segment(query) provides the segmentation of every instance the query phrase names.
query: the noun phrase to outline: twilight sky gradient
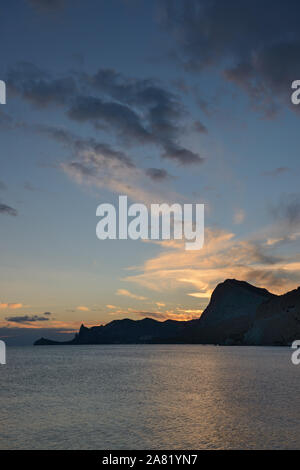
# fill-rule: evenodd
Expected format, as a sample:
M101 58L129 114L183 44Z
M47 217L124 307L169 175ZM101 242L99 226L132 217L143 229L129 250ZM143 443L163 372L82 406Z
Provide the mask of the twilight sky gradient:
M0 107L1 161L0 186L1 293L0 298L0 336L16 344L30 342L41 335L64 339L82 324L94 325L125 317L136 319L148 316L159 319L187 319L199 317L217 283L229 277L245 280L280 294L300 285L299 107L291 105L291 82L300 78L300 5L298 1L254 0L154 0L12 0L1 5L0 29L1 49L0 78L7 83L7 104ZM131 202L205 203L206 235L204 249L188 253L181 242L100 241L95 236L97 205L103 202L117 203L119 194L127 194Z

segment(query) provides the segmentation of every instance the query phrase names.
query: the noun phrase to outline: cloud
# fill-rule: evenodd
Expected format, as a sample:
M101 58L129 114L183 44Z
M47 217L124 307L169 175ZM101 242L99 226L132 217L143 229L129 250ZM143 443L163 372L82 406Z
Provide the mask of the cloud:
M118 194L125 194L133 200L138 200L147 204L164 201L174 202L179 200L182 196L169 190L165 185L161 185L158 189L158 182L171 177L167 171L163 169L152 168L150 169L138 168L132 158L122 150L116 149L110 145L96 140L93 138L82 138L73 134L64 128L55 127L49 126L39 125L28 128L32 131L45 135L66 147L70 153L69 159L59 164L62 169L68 176L79 184L109 189L109 190Z
M89 308L85 306L78 306L77 305L76 310L83 311L89 311Z
M209 290L208 292L202 292L188 293L188 295L192 297L199 298L209 299L211 295L212 291Z
M160 242L161 252L156 256L149 259L139 268L134 268L136 272L126 276L124 280L128 282L132 282L144 288L160 292L175 290L187 294L191 294L199 298L201 308L207 304L207 298L218 283L227 278L246 280L259 286L268 288L272 291L282 293L297 286L300 273L300 256L290 256L285 253L281 255L277 253L273 254L271 246L266 246L263 240L247 240L239 239L232 233L224 230L207 228L205 232L205 246L200 250L192 252L185 251L183 241L173 242L172 244Z
M268 246L278 245L279 244L295 242L295 241L299 240L300 236L300 232L296 232L290 232L280 237L274 238L267 238L266 242L264 243Z
M164 169L152 169L149 171L143 168L138 168L130 156L122 150L114 149L110 145L98 141L92 138L82 138L75 135L63 128L59 128L48 126L40 125L38 126L28 127L33 131L45 135L61 144L70 151L70 155L69 159L59 164L62 170L72 179L81 185L93 186L99 188L105 188L118 194L125 194L133 200L143 202L147 204L164 201L171 203L182 199L182 196L169 190L165 185L161 185L158 189L157 181L171 177Z
M53 104L61 106L67 103L71 97L75 95L77 91L77 86L73 77L54 78L47 72L35 66L34 64L26 62L20 62L9 70L7 74L6 81L7 86L11 93L19 95L30 102L34 105L40 108Z
M0 129L7 130L9 130L13 128L13 120L11 116L0 110Z
M193 127L195 131L201 134L206 134L208 131L205 125L203 124L199 121L195 121Z
M234 214L234 216L233 220L235 224L240 224L244 222L245 218L246 215L244 210L242 209L237 209Z
M131 158L123 151L114 149L108 144L98 141L93 138L83 138L76 136L67 130L63 128L39 125L34 127L34 130L39 133L44 134L71 149L73 153L80 159L85 160L86 164L91 163L103 166L104 161L108 164L110 162L114 163L118 162L121 164L130 168L135 168L135 165ZM83 157L89 152L92 154L90 160Z
M92 138L82 138L74 135L65 129L48 126L33 126L33 131L45 135L61 144L69 150L70 154L69 159L64 162L60 163L60 167L68 176L79 184L93 186L100 188L106 188L119 194L126 194L134 200L138 200L147 204L161 201L162 200L169 201L171 197L173 201L178 200L179 195L170 193L168 189L164 187L157 189L157 181L170 177L164 169L152 169L149 171L142 168L138 168L130 156L122 150L114 149L110 145L98 141Z
M12 207L2 203L0 203L0 214L8 215L13 216L17 216L18 214L17 210L13 208Z
M136 112L126 105L113 102L108 102L96 97L91 97L79 96L68 112L68 116L72 119L81 122L85 122L86 121L94 123L95 127L101 127L100 123L106 125L107 129L114 128L115 130L124 140L133 139L140 143L152 143L152 136L143 125L140 118Z
M272 170L263 172L262 174L263 176L267 176L274 177L279 176L286 173L290 171L291 170L287 167L279 167Z
M118 289L116 293L116 295L129 297L130 298L138 300L146 300L147 298L143 296L136 295L125 289Z
M3 191L1 190L6 190L7 188L6 184L4 182L0 181L0 190Z
M15 309L19 309L23 307L23 304L21 303L4 303L0 302L0 309L10 309L14 310Z
M99 69L95 75L85 76L86 82L90 83L93 88L107 95L112 99L117 100L127 106L132 106L140 112L135 115L133 132L132 137L135 137L136 125L138 116L140 121L139 131L137 137L139 141L146 143L152 143L163 148L162 157L172 159L183 165L188 164L202 163L205 160L195 152L181 147L178 140L183 130L181 122L186 115L186 111L178 96L165 88L157 80L149 79L139 79L126 77L113 69Z
M14 316L6 317L6 321L12 322L14 323L29 324L37 322L40 322L49 321L52 314L53 313L46 311L48 312L45 312L41 315L33 315L29 316L29 315ZM18 309L23 307L23 305L21 304L14 303L11 303L7 304L0 304L0 309Z
M139 79L125 76L112 69L100 69L93 75L86 74L70 76L56 77L30 63L22 62L9 69L6 80L10 92L20 96L35 106L40 108L52 105L63 106L68 117L77 122L86 122L92 125L98 130L105 131L113 134L122 145L133 146L149 145L154 146L161 152L161 156L182 165L197 164L203 163L204 159L197 151L185 148L180 142L183 134L187 129L186 122L188 115L187 111L182 103L180 96L167 90L159 81L151 79Z
M23 188L27 191L33 192L38 191L38 188L37 188L29 182L25 182L23 187L25 187Z
M273 216L278 221L285 224L287 226L287 230L293 229L297 228L300 224L300 194L296 193L286 194L282 195L278 204L274 206L270 209Z
M202 310L186 310L182 309L178 311L170 310L164 312L160 311L144 311L142 310L138 311L134 310L133 312L143 318L151 318L155 319L159 321L173 320L178 321L189 321L195 319L199 319L200 315L202 314Z
M159 203L162 201L170 202L180 200L181 196L171 191L166 187L162 187L157 190L157 181L149 180L149 176L146 179L144 170L129 166L120 162L115 162L104 157L103 154L95 154L93 151L80 153L77 160L61 164L61 167L68 176L79 184L84 185L93 186L97 188L104 188L114 193L126 195L132 200L142 202L146 204Z
M28 323L44 321L49 321L49 318L47 318L44 316L32 315L34 316L23 315L25 316L18 316L6 317L6 320L10 322L17 323Z
M166 158L175 160L179 163L184 165L204 162L204 158L199 156L198 154L187 149L178 146L174 146L172 143L166 145L164 153L162 155L163 158Z
M154 168L149 168L145 170L146 175L148 175L152 180L157 181L161 181L167 179L169 176L168 172L164 169Z
M270 117L274 114L280 101L284 102L286 107L290 102L290 87L293 80L300 76L300 33L298 21L300 10L300 3L296 0L290 0L287 4L279 0L271 1L247 0L243 1L237 0L217 1L205 0L177 0L173 2L166 0L161 0L161 23L175 38L174 54L187 70L197 72L214 68L220 71L222 76L246 92L251 98L254 106L258 108L262 107Z

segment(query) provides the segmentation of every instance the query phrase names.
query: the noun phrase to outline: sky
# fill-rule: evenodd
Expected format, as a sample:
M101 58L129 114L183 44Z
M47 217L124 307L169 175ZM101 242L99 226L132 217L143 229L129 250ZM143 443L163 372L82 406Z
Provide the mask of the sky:
M299 1L213 0L153 0L12 0L0 6L0 79L6 81L7 103L0 106L0 234L1 248L0 281L0 337L12 344L29 344L42 335L63 340L73 335L82 322L87 326L103 324L119 318L144 318L185 320L199 318L217 284L228 278L241 279L280 295L300 286L300 215L298 126L300 108L291 103L291 82L300 78L300 30L298 25ZM130 203L205 203L205 241L202 250L188 252L181 241L99 240L96 236L96 208L101 202L117 205L119 195L127 195Z

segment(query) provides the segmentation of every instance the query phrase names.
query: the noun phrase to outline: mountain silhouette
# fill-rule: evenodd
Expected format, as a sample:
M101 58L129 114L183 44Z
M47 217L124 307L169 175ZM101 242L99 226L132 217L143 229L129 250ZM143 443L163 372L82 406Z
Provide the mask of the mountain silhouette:
M200 342L216 344L242 344L244 336L247 331L255 319L255 315L258 307L265 302L277 297L265 289L256 287L244 281L240 281L233 279L227 279L222 283L218 284L212 294L209 304L203 312L199 322L199 326L197 334Z
M69 345L92 344L131 344L186 343L232 345L288 345L296 339L300 339L300 288L280 296L275 295L264 289L256 287L246 282L233 279L228 279L218 285L213 292L209 303L199 319L188 321L167 320L162 322L149 318L138 320L125 319L113 321L105 325L88 328L82 324L79 331L71 341L59 342L43 338L36 341L34 345Z

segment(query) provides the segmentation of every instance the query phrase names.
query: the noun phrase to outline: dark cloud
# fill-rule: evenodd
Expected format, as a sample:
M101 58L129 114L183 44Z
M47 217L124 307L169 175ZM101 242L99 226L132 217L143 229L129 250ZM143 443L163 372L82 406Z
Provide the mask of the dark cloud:
M10 322L17 323L29 323L43 321L49 321L49 318L47 318L44 316L32 315L34 316L23 315L25 316L16 316L6 317L5 319Z
M191 91L190 87L187 84L184 79L180 78L179 79L175 79L171 81L172 86L182 93L187 94Z
M127 146L154 145L162 151L162 157L171 159L182 164L199 164L205 160L196 153L180 145L180 140L186 129L183 123L188 114L182 104L179 96L164 88L157 80L129 78L111 69L101 69L94 75L85 74L55 78L32 64L23 62L10 69L6 78L8 88L14 93L38 107L43 107L53 104L64 107L67 115L71 120L90 123L97 129L111 132ZM65 142L70 138L70 134L62 132L55 137ZM202 126L201 133L206 129Z
M69 131L63 128L51 126L39 125L33 126L33 130L39 133L44 134L60 143L67 145L74 145L77 139L76 136Z
M287 167L278 167L273 170L262 172L263 176L267 176L274 177L284 174L290 171L291 170Z
M282 261L282 258L279 256L275 256L265 253L264 248L258 245L254 244L253 245L249 247L249 255L254 262L265 265L273 265Z
M178 118L182 111L180 103L177 96L164 88L157 80L149 79L141 79L129 78L112 69L99 69L95 75L85 75L83 78L86 82L91 84L93 88L121 102L142 107L146 109L154 109L158 106L164 109L164 116L169 118L174 117Z
M24 185L24 189L28 191L33 192L38 191L38 188L37 188L29 182L25 182Z
M52 78L51 75L35 66L33 63L21 62L9 70L6 79L7 86L11 93L18 94L38 107L44 107L50 105L50 104L61 105L65 104L77 91L76 83L73 77Z
M165 151L162 155L163 158L166 158L176 160L178 163L183 164L193 164L197 163L204 162L204 158L201 157L197 154L187 149L174 145L170 143L166 146Z
M297 281L298 273L293 274L292 272L288 272L284 269L274 269L270 270L262 269L250 269L245 272L244 278L249 282L258 285L266 287L271 291L276 288L282 288L286 286L287 282L292 280Z
M77 161L73 161L68 163L67 164L66 162L65 167L69 172L71 174L83 177L87 177L91 176L92 177L94 173L94 169L92 165L90 165L90 162L82 163L84 162Z
M107 98L117 100L126 107L132 107L138 110L129 120L126 128L122 131L123 135L128 135L133 138L138 140L143 143L150 143L157 145L163 149L162 157L173 159L181 164L202 163L203 159L197 154L187 149L181 147L178 143L180 137L184 130L182 125L182 121L186 116L186 112L178 96L162 86L160 82L150 79L142 79L128 78L112 69L101 69L94 75L85 75L83 79L92 86L92 88L99 92L104 93ZM132 129L128 129L128 124L132 125Z
M287 225L290 229L298 227L300 224L300 194L295 193L293 194L287 194L282 196L278 204L272 207L271 210L272 215L279 221Z
M98 186L112 185L115 178L119 181L125 181L130 176L135 179L138 175L145 174L143 170L139 170L129 156L123 151L112 148L112 146L96 140L92 138L82 138L73 134L62 128L38 125L33 127L33 131L43 134L65 146L70 152L69 159L60 165L63 170L72 178L81 184L92 184Z
M0 110L0 127L1 129L8 130L12 128L13 124L13 120L11 116L10 116L6 113Z
M43 11L49 12L58 10L63 8L67 2L67 0L27 0L29 4L33 7Z
M17 216L18 214L17 210L13 208L12 207L2 203L0 203L0 214L3 214L13 216Z
M107 144L101 143L92 138L88 138L84 139L74 135L63 128L59 128L39 125L33 129L38 132L46 135L60 143L64 144L71 149L76 158L67 163L63 166L77 176L86 177L95 176L99 170L105 171L107 168L112 166L122 168L126 168L134 170L138 168L128 155L122 151L114 149ZM157 168L148 168L142 172L153 181L159 182L167 179L171 176L165 169Z
M136 112L126 105L121 104L114 102L108 102L96 97L86 97L82 96L77 98L75 102L69 110L68 115L71 119L81 122L92 122L96 127L100 123L106 125L107 130L112 128L127 141L133 139L141 143L151 142L151 136L148 131L144 128L139 117Z
M122 151L114 149L109 145L105 143L97 141L92 138L83 138L76 136L65 129L61 128L40 125L34 127L34 130L40 133L44 134L60 143L65 145L70 148L77 158L79 158L79 162L82 166L83 171L93 172L93 167L101 168L105 168L105 164L118 164L130 168L135 168L135 164L129 156ZM89 165L93 166L88 171L87 168Z
M44 321L49 321L49 317L53 314L52 313L48 311L46 312L45 312L41 315L33 315L29 316L29 315L18 316L14 316L6 317L5 319L10 322L17 323L25 324Z
M251 97L254 103L260 101L258 108L264 107L271 116L276 110L276 104L279 97L285 101L286 105L290 103L290 92L291 82L300 76L300 33L299 24L300 4L298 0L290 0L286 3L279 0L206 0L191 0L187 2L183 0L161 0L162 12L162 23L169 31L173 32L177 43L176 51L178 60L189 70L198 71L214 67L222 71L225 77L233 83L245 90Z
M152 180L157 181L161 181L167 179L169 176L168 172L164 169L156 168L149 168L145 170L146 175L150 177Z
M206 126L199 121L195 121L193 126L195 131L201 134L205 133L204 134L208 132Z

